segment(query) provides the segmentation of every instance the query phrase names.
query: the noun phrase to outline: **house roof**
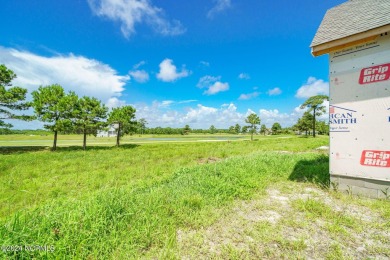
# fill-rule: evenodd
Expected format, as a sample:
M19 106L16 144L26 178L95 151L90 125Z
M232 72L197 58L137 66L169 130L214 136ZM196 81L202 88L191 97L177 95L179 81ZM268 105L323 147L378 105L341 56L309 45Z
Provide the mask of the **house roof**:
M310 46L313 47L333 41L337 40L361 33L366 32L379 27L385 26L390 24L390 0L349 0L349 1L328 10L325 15L321 24Z

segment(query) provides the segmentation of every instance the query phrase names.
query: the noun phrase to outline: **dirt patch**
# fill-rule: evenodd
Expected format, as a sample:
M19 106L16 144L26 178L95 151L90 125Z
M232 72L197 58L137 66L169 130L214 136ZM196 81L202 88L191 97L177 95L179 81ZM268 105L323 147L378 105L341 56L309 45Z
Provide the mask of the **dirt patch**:
M222 160L221 158L213 157L209 157L207 158L201 158L197 160L198 164L216 163L217 162Z
M180 254L183 259L208 258L232 258L237 255L241 258L257 259L294 258L320 259L329 258L337 259L341 257L356 259L368 258L381 259L390 259L390 228L387 220L367 207L349 203L339 199L328 192L315 187L303 187L293 184L297 187L277 188L268 189L267 194L248 201L237 201L231 209L212 225L199 230L178 230L177 239ZM329 208L322 212L321 207L316 207L316 202ZM307 208L301 209L297 204Z

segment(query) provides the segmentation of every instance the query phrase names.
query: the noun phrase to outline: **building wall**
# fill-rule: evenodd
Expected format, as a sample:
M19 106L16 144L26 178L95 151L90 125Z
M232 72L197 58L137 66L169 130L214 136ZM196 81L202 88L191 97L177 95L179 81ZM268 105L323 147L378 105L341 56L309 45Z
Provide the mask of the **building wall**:
M107 131L98 131L97 136L98 137L116 137L116 130L112 127Z
M390 35L379 36L378 40L330 53L330 158L330 168L331 180L340 190L347 190L353 193L365 194L371 197L380 197L386 188L390 194Z

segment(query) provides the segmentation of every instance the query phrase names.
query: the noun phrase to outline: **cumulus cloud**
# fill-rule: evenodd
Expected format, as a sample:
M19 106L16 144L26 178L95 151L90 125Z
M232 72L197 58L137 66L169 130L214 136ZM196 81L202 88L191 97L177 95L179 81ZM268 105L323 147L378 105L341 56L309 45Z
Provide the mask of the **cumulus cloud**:
M298 119L302 116L306 109L300 109L299 106L288 113L285 113L281 112L277 109L260 109L259 112L259 116L261 120L261 124L265 124L268 127L270 127L276 122L280 123L282 127L289 127L297 123Z
M206 88L213 84L213 83L218 81L222 78L220 76L216 77L207 75L200 78L200 79L197 85L197 87L202 88Z
M206 88L208 89L203 92L204 95L213 95L218 93L221 92L229 90L229 83L226 82L224 83L220 81L221 77L220 76L216 77L207 75L201 78L200 79L197 85L197 87L202 88Z
M218 109L211 107L207 107L200 104L199 105L198 103L197 108L190 108L189 111L180 119L184 122L190 123L194 123L199 122L211 117L215 117L216 113L217 113Z
M258 92L252 92L254 93L245 94L241 94L238 99L241 100L248 100L256 97L259 96L260 93Z
M314 77L309 77L306 83L299 88L296 93L295 97L300 98L309 98L309 97L321 94L328 95L329 93L329 83L321 79L317 79Z
M222 12L231 7L231 0L214 0L215 5L211 8L207 14L207 17L211 19L212 18L217 14Z
M222 106L219 108L213 107L209 107L198 104L196 108L191 108L181 117L179 117L179 121L182 124L190 124L197 128L207 128L211 125L215 125L216 127L225 128L237 123L242 124L244 123L245 116L237 111L237 107L232 103L227 106Z
M149 73L144 70L140 70L139 68L147 63L144 61L140 61L140 62L134 65L132 70L129 71L129 74L136 82L141 83L146 83L148 80L149 82Z
M129 76L121 76L112 68L108 65L96 60L72 54L61 55L57 55L49 57L42 56L29 52L0 46L0 62L5 64L17 74L17 78L13 82L14 85L18 85L28 89L29 93L42 85L59 84L67 91L74 91L80 96L85 95L95 97L105 102L114 97L119 97L124 90L125 85L129 79Z
M118 107L121 107L127 105L126 102L126 101L121 100L116 97L114 97L110 98L106 103L106 106L110 109Z
M149 74L144 70L132 70L134 71L130 71L129 74L134 80L140 83L147 83L145 82L149 81Z
M261 123L267 125L265 126L270 127L276 122L280 123L283 128L284 126L293 124L296 122L297 118L291 114L284 113L280 113L279 110L275 109L265 110L267 109L260 109L259 112L259 116L261 120Z
M243 79L247 80L250 79L250 75L246 73L240 73L238 77L239 79Z
M221 92L229 90L229 85L228 83L224 83L217 81L219 82L216 82L208 88L209 89L205 91L204 94L209 95L213 95L218 93Z
M251 109L248 109L245 115L245 117L247 117L252 114L256 114L256 112Z
M290 126L295 124L298 120L299 118L303 116L303 115L308 109L309 108L305 108L301 109L300 105L296 107L295 107L291 113L289 114L289 118L287 118L282 122L285 122L286 126ZM316 119L322 121L327 121L329 118L329 101L325 100L322 104L326 108L326 112L322 115L321 116L317 116ZM284 126L284 124L281 125Z
M282 92L280 88L276 87L275 88L268 90L267 93L269 96L273 96L280 95Z
M178 71L176 66L173 64L173 60L169 59L165 59L159 64L160 70L158 74L157 73L157 78L162 81L167 82L173 82L181 78L189 76L191 72L187 70L183 67L180 72Z
M224 105L220 107L212 107L199 104L192 107L187 107L182 110L174 110L170 108L161 107L162 102L158 101L155 101L150 105L142 103L133 105L137 110L136 114L137 118L144 118L149 122L148 127L155 127L159 126L166 127L182 127L187 124L192 128L201 128L206 129L213 125L219 128L227 128L232 125L237 123L242 125L245 124L245 119L246 115L237 111L237 107L232 103ZM179 103L177 100L173 103Z
M250 108L243 112L240 112L234 103L226 103L219 106L206 106L201 104L197 104L194 106L186 107L182 110L178 109L172 109L172 106L162 106L167 101L155 101L150 105L142 103L133 105L137 110L136 114L138 118L144 118L149 122L148 127L155 127L159 126L164 127L182 127L187 124L189 124L191 128L201 128L206 129L213 125L218 128L227 128L233 124L247 125L245 122L245 118L254 112L261 118L261 124L265 124L269 128L276 122L280 123L283 127L288 127L294 125L307 109L300 109L299 106L289 112L282 112L277 109L260 109L256 111ZM320 120L327 120L328 115L326 114L318 118ZM169 101L170 105L180 103L180 101ZM328 102L327 100L324 105Z
M98 16L104 17L117 22L121 23L121 30L126 39L135 33L135 24L145 23L151 27L154 31L163 35L178 35L184 33L185 29L180 22L175 20L171 22L165 18L163 10L151 4L150 0L87 0L90 7L93 13Z

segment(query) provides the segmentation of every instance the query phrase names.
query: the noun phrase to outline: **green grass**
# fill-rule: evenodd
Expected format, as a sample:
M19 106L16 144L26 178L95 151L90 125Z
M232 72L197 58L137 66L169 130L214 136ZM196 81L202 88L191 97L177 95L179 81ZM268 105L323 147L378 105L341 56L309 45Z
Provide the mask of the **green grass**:
M3 147L0 152L0 231L1 245L54 245L55 252L32 251L10 252L0 252L0 256L18 259L31 258L122 259L147 258L181 258L177 240L178 230L201 230L211 226L224 216L238 200L250 201L257 196L264 196L267 188L278 183L307 182L324 187L328 184L328 155L315 151L317 147L328 144L327 137L311 138L288 137L283 139L272 137L259 137L259 141L144 143L131 143L118 148L105 146L94 146L85 151L78 147L60 147L55 153L45 149L28 149L24 147ZM283 226L271 226L258 223L249 233L264 243L276 243L282 255L271 248L263 250L252 245L254 254L226 244L218 258L233 259L267 257L302 258L302 252L308 247L303 237L296 240L283 238ZM307 219L332 219L329 233L342 234L342 228L358 229L355 220L334 212L329 206L310 200L297 200L292 204L295 211L305 214ZM385 216L390 212L386 203L373 203L369 206ZM340 256L339 248L333 246L329 251L329 258ZM290 224L299 228L303 226L291 220ZM203 243L200 237L192 243ZM364 203L356 199L355 203Z
M249 199L257 191L264 190L268 184L288 177L289 171L300 159L315 159L322 155L304 154L280 154L272 152L261 152L249 156L232 158L218 164L207 164L189 168L183 168L164 180L136 188L134 184L113 188L107 186L81 199L65 198L48 201L34 210L25 212L6 219L6 224L0 230L0 236L6 238L4 244L46 244L55 245L57 255L70 255L79 258L107 258L114 255L129 257L138 257L146 253L159 253L162 248L174 250L177 228L198 228L211 224L219 215L213 213L214 209L224 206L236 199ZM24 252L26 257L37 256L37 253L30 255ZM280 160L284 162L280 165Z
M68 197L79 198L89 196L90 192L102 189L126 186L146 186L165 179L181 168L197 165L202 162L206 162L208 158L218 160L237 155L253 153L259 151L275 150L304 151L311 150L327 142L326 138L311 139L294 137L287 142L281 142L277 139L272 139L265 141L253 142L245 141L241 142L195 143L170 143L137 145L133 144L123 146L118 148L112 147L94 147L85 152L79 147L60 147L56 153L46 150L31 152L16 148L3 148L4 155L0 157L0 183L3 188L0 191L0 218L11 214L17 210L35 206L49 199L59 199Z
M240 140L250 140L250 135L246 134L242 135L224 134L191 134L187 135L129 135L121 138L121 144L139 143L184 142L215 141L224 141L229 140L233 141ZM53 140L53 134L41 135L23 135L20 134L16 135L0 135L0 146L12 147L13 146L52 146ZM78 146L82 145L83 139L82 135L59 135L57 146ZM113 146L116 142L116 137L101 137L87 136L87 145L92 146ZM254 139L275 139L292 137L294 136L279 136L281 135L267 136L257 135Z

